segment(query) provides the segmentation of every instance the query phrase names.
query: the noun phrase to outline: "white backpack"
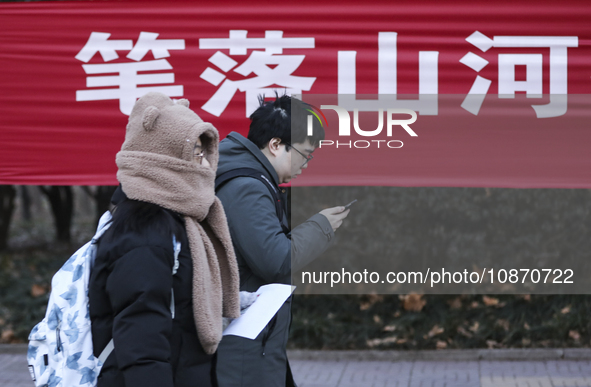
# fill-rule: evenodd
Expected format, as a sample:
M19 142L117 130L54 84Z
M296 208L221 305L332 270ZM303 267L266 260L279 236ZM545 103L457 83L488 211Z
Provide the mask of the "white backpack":
M114 348L112 339L98 358L94 356L91 331L91 323L89 314L88 285L92 268L96 254L98 240L110 226L111 214L107 211L101 218L95 235L92 240L76 251L52 278L52 288L45 318L33 328L29 336L29 344L27 358L32 379L37 387L47 387L96 386L98 376L105 361ZM178 267L178 256L181 247L173 235L173 242L175 259L173 275ZM170 304L174 319L174 294Z

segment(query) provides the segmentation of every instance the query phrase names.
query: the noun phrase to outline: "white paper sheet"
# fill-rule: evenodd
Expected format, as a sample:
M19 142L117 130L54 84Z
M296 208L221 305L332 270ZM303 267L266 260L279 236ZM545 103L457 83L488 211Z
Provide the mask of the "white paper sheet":
M250 339L255 339L277 312L294 290L295 286L280 284L268 284L260 287L256 292L257 298L253 304L238 318L232 321L224 331L222 335L234 335L244 337Z

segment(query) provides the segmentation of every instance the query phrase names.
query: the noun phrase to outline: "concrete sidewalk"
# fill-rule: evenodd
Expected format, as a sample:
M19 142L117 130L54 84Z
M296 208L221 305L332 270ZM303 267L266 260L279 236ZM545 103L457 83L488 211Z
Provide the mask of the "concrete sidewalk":
M300 387L379 387L503 387L548 387L559 386L570 387L591 386L591 362L587 361L463 361L459 362L441 361L345 361L307 361L298 360L293 362L293 372Z
M451 387L591 387L591 349L533 349L531 350L459 350L437 351L290 351L290 357L295 378L300 387ZM0 387L33 387L27 368L26 359L26 346L0 346Z

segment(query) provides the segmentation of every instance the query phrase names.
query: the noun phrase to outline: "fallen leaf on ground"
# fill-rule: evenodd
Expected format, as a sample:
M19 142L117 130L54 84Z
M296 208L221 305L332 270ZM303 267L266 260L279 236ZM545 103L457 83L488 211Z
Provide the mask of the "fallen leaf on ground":
M457 297L452 300L449 300L448 303L449 307L450 305L450 309L460 309L462 306L462 302L460 298L461 297Z
M569 306L564 307L561 311L562 314L566 314L570 313L571 309L571 308L570 304Z
M11 329L6 329L4 330L3 330L1 335L0 336L0 342L4 343L8 343L11 342L14 337L14 331Z
M473 334L467 331L464 327L460 326L457 328L457 332L466 337L469 338L473 337Z
M495 306L499 304L499 300L498 299L493 297L484 296L482 297L483 303L487 306Z
M395 343L397 342L397 338L396 336L392 336L392 337L383 338L381 339L377 338L375 339L367 340L367 343L368 347L372 348L378 346L386 344L390 344Z
M569 333L569 337L574 340L577 341L579 341L581 336L579 332L575 330L570 330Z
M32 297L36 298L46 294L46 290L45 287L42 286L37 284L33 284L35 285L32 285L30 293Z
M367 310L377 302L381 302L384 298L382 295L370 294L369 293L361 303L360 306L360 310Z
M437 325L435 325L428 333L428 337L430 337L430 338L440 334L444 332L444 329L440 327Z
M404 310L417 312L421 311L426 304L426 300L423 299L423 295L415 294L409 294L402 297Z
M510 327L510 324L508 320L503 319L499 319L496 321L496 325L501 327L506 331L508 331Z
M392 332L396 330L397 329L396 325L386 325L388 326L384 326L383 331L390 332Z

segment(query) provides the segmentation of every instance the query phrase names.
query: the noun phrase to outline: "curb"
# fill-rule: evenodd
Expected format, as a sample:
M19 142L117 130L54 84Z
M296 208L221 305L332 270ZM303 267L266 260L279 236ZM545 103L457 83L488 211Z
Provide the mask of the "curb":
M290 359L295 360L324 361L479 361L536 361L559 360L591 360L591 348L556 348L552 349L497 349L419 350L397 351L357 350L287 350ZM0 344L0 354L26 355L28 344Z
M338 351L304 350L288 350L289 359L298 360L323 361L480 361L536 361L559 360L591 360L591 348L573 348L555 349L496 349L420 350L396 351L383 351L369 350L365 351L347 350Z
M0 344L0 354L21 354L26 355L27 353L28 344Z

